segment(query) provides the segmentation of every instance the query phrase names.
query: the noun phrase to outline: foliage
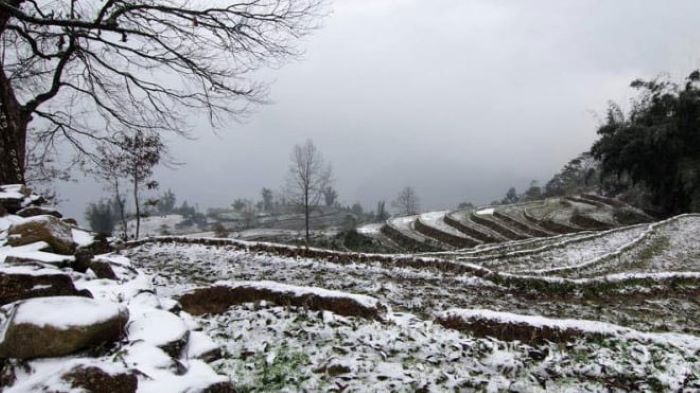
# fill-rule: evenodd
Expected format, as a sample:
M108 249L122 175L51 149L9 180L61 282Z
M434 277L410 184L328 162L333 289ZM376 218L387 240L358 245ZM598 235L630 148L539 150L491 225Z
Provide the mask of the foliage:
M110 234L112 233L115 227L117 220L112 208L110 201L102 200L96 203L90 203L86 209L85 216L92 230L99 233Z
M520 198L521 201L532 201L539 200L543 198L543 194L541 188L536 180L532 180L529 187L523 194Z
M230 233L224 226L222 223L217 223L213 224L213 228L212 228L214 232L216 237L228 237Z
M272 210L274 202L272 190L267 188L263 187L261 191L262 203L262 210L268 212Z
M172 213L175 209L176 201L176 197L172 190L168 189L164 194L162 194L158 200L157 208L159 213L164 215Z
M332 187L331 186L327 186L322 191L325 204L328 208L332 206L336 203L338 195L336 190Z
M520 197L517 192L515 187L510 187L507 192L504 198L501 202L503 204L510 204L515 203L519 201Z
M554 175L547 183L544 190L544 196L548 197L561 196L582 193L596 188L600 183L598 167L599 163L594 159L590 153L585 152L570 161L562 168L560 172Z
M591 149L593 156L601 161L602 176L620 179L626 177L635 185L640 185L649 190L651 201L662 212L668 215L691 211L700 211L700 89L698 85L700 78L700 71L695 71L688 76L683 86L664 80L643 81L638 79L630 85L641 92L629 114L625 116L622 110L615 104L611 104L608 110L606 122L597 131L599 138Z
M389 214L386 209L386 202L383 200L377 203L376 218L377 221L384 221L388 219L389 218Z

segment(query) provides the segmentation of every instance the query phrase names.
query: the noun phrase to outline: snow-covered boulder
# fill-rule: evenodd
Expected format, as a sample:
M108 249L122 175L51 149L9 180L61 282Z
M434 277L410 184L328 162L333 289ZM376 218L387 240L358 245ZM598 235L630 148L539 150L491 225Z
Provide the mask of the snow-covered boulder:
M79 389L86 392L93 393L109 392L112 393L135 393L138 385L138 380L134 372L115 372L112 370L103 370L102 368L93 366L85 366L81 365L74 368L62 376L61 379L68 383L72 388Z
M161 349L174 358L179 358L188 341L190 332L184 321L174 314L167 311L155 309L148 309L144 311L137 310L132 311L127 334L130 342L142 341L153 345Z
M308 308L312 310L327 310L341 315L383 320L388 308L373 297L313 287L303 287L284 284L268 281L256 281L254 282L218 282L214 286L195 289L183 295L179 300L184 311L194 315L210 313L223 313L233 305L264 300L280 305L289 305Z
M187 359L199 359L207 362L211 362L220 359L222 356L222 349L208 336L201 332L195 331L191 331L186 350Z
M6 306L1 310L6 317L0 332L0 357L26 359L65 356L90 347L119 339L129 318L128 309L116 303L106 302L82 297L61 296L37 298L20 301Z
M45 215L50 215L60 219L63 218L62 214L56 210L51 208L44 207L32 205L25 207L16 212L16 215L27 218L36 216Z
M68 275L60 273L51 269L33 269L26 267L17 267L15 268L5 268L0 271L0 305L5 305L20 300L32 298L52 296L84 296L88 297L90 291L81 291L75 288L72 280Z
M0 185L0 206L2 206L6 212L13 214L24 207L34 204L39 204L46 201L40 196L32 193L31 189L21 184L13 184L9 185Z
M11 246L20 246L42 241L47 243L53 251L59 254L70 255L75 249L75 244L71 227L56 217L49 215L44 215L27 218L17 223L12 224L8 230L8 244Z
M91 261L89 265L89 269L94 272L97 278L104 279L118 279L114 271L109 263L98 261Z

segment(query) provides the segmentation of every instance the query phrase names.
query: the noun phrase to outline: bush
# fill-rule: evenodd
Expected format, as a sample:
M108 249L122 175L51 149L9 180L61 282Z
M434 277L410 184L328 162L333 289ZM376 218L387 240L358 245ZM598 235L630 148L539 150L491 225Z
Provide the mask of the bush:
M92 230L99 233L108 234L112 233L116 224L116 217L112 210L111 204L104 200L102 200L97 203L90 203L85 213L85 216Z

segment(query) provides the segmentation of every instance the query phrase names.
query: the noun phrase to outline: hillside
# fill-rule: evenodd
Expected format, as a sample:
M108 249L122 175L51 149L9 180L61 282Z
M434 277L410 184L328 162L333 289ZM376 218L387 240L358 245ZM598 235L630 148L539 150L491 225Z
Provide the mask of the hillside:
M381 225L372 224L358 228L358 232L375 239L379 242L398 251L448 251L471 248L480 248L490 244L519 240L554 236L564 234L604 230L627 225L651 221L652 219L643 212L620 201L591 194L583 194L576 196L548 198L540 201L495 206L472 210L463 210L430 212L418 215L391 218Z
M384 392L391 391L494 391L535 392L698 391L700 384L700 215L688 214L658 222L623 225L623 220L645 218L614 201L579 208L575 200L551 200L540 203L503 206L470 212L436 212L389 222L418 241L435 245L430 252L385 254L352 253L225 238L186 236L160 236L127 243L125 248L94 256L83 274L70 256L56 254L57 248L44 243L17 246L16 227L27 221L45 220L9 214L0 219L2 274L9 275L32 268L32 275L65 274L78 292L87 290L100 304L129 312L123 338L108 346L45 359L6 362L2 372L13 377L2 382L8 392L34 391L42 387L68 393L73 368L99 367L105 374L125 375L135 391L227 392L229 379L238 392L287 391ZM479 234L493 237L465 248L437 243L437 239L415 230L415 222L462 237L444 218L491 220ZM79 306L67 304L64 297L48 297L57 313L23 318L35 324L87 323L91 320L66 321L65 313ZM87 232L72 227L72 243L80 251L97 240ZM580 224L593 221L572 218L579 215L605 223L607 229L595 231ZM384 237L381 224L361 228L364 236ZM98 278L100 261L110 265L114 278ZM576 230L556 234L548 221ZM17 316L8 313L2 328L17 325ZM25 299L4 306L3 311L23 306Z

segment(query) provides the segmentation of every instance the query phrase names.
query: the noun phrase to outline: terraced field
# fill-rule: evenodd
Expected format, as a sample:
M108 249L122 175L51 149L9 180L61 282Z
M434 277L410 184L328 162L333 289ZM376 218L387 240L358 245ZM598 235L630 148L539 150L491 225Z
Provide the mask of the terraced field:
M367 236L384 236L397 247L413 246L421 251L399 254L347 253L227 239L155 238L132 244L127 254L152 276L159 293L177 298L213 286L228 286L244 282L262 286L241 299L234 296L221 312L200 314L196 320L225 350L225 357L212 363L218 371L231 375L241 391L334 391L339 392L432 391L569 391L669 391L692 392L700 388L700 215L685 215L658 222L622 226L621 220L644 218L611 203L570 203L564 199L474 212L439 212L401 219L360 231ZM351 313L340 299L360 295L381 313ZM484 240L458 229L451 220L480 231ZM323 302L314 297L302 303L295 299L307 292L330 297ZM605 223L606 230L582 230L594 222ZM498 226L512 230L520 239L505 240L508 236ZM392 230L404 232L405 238L392 238ZM269 289L287 288L284 296ZM469 247L460 247L460 241L477 243ZM426 226L453 237L448 237L420 226ZM574 215L589 218L570 220ZM211 302L222 301L218 294Z
M366 234L389 246L398 245L404 251L428 251L461 249L478 247L486 244L554 236L561 234L604 230L627 225L653 221L646 214L620 201L595 195L585 194L577 196L554 198L539 201L489 207L475 210L465 210L432 212L411 216L391 218L385 222L380 231L372 231Z

